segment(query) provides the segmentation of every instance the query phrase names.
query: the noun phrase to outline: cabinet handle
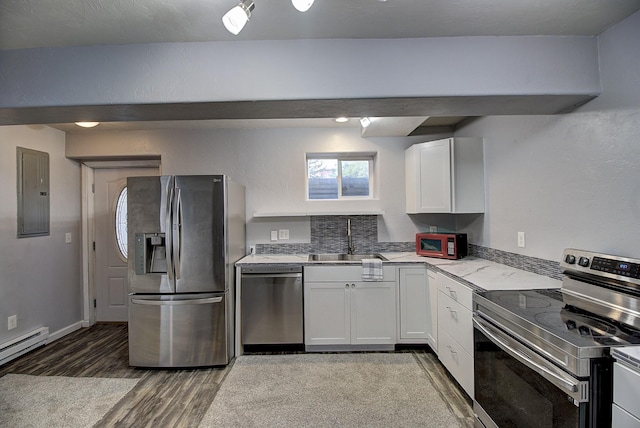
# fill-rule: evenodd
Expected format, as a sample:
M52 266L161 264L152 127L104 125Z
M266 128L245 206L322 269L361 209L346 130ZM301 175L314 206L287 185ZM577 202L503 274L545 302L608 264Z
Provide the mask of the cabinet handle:
M353 282L351 285L351 288L355 288L355 284Z
M446 309L449 310L450 314L455 318L457 318L457 311L453 310L452 309L450 306L446 306Z
M455 290L451 290L450 288L449 292L450 296L454 299L457 300L457 295Z
M345 284L345 286L348 290L349 287L349 284L347 284L349 283Z
M453 349L450 345L447 345L447 347L452 354L456 354L458 353L454 350Z

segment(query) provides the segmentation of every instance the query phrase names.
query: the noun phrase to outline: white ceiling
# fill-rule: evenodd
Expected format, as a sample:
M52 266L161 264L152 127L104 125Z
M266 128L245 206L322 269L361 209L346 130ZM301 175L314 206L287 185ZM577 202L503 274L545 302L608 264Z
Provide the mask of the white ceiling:
M295 11L289 0L254 0L255 6L251 19L237 37L224 30L221 20L223 14L236 4L238 0L0 0L0 50L85 45L252 40L339 38L409 38L463 36L558 35L596 35L640 9L640 0L328 0L317 0L307 13ZM249 121L206 121L200 125L211 127L284 126L309 126L301 119L279 123L260 123ZM155 127L160 124L143 123L111 124L115 129ZM315 126L333 126L333 122L326 119L310 121ZM176 123L165 123L161 126L181 126ZM196 124L192 121L187 125L192 127Z

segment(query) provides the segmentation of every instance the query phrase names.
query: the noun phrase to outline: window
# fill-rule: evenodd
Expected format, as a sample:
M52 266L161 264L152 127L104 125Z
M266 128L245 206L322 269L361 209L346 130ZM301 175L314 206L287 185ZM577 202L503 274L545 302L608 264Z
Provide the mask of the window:
M332 200L362 198L369 199L373 197L372 185L374 153L347 153L333 154L307 154L307 196L309 200Z
M117 246L122 256L126 261L128 253L127 230L127 187L125 186L121 191L117 199L115 213L115 234Z

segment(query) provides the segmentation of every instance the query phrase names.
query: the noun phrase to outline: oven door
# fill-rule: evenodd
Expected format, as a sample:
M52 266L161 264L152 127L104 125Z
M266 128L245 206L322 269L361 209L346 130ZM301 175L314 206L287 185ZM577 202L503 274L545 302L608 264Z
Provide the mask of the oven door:
M474 410L477 420L476 426L508 428L513 427L523 428L530 427L552 428L569 427L590 427L589 404L589 382L575 378L546 360L541 356L479 316L474 314Z

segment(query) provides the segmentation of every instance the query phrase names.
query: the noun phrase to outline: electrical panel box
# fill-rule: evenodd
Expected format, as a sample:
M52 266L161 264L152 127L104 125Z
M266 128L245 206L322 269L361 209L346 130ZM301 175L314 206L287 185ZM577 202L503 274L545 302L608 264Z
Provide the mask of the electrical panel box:
M44 152L17 147L17 189L18 213L17 238L49 235L50 231L49 154Z

